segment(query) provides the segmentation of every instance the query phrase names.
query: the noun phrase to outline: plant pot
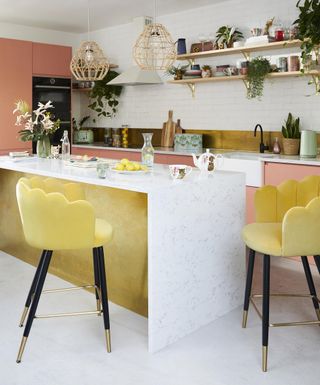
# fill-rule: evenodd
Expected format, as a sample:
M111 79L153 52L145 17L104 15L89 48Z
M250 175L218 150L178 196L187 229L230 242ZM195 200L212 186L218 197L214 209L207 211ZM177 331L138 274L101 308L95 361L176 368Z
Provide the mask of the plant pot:
M301 139L293 139L283 138L282 141L283 147L283 151L284 155L297 155L299 154L300 140Z
M202 70L201 74L202 78L208 78L212 77L212 70L210 69L206 69L208 70Z
M174 77L174 80L182 80L183 76L183 72L181 71L177 71Z

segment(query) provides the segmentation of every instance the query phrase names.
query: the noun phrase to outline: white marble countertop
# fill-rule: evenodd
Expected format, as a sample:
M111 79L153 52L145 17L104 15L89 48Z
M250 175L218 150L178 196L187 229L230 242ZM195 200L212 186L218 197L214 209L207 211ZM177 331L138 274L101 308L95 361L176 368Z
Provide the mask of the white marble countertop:
M173 186L183 184L188 188L192 185L201 183L205 177L194 167L190 175L186 176L184 180L174 180L170 177L168 165L156 164L150 172L143 174L120 174L110 171L108 177L105 179L98 178L95 168L81 168L67 165L62 160L50 159L43 159L35 157L21 158L12 159L7 156L0 156L0 168L39 175L57 178L79 182L140 192L147 193L173 187ZM217 171L212 175L207 176L212 179L212 183L219 183L217 179L226 178L232 178L233 175L239 173L221 171Z

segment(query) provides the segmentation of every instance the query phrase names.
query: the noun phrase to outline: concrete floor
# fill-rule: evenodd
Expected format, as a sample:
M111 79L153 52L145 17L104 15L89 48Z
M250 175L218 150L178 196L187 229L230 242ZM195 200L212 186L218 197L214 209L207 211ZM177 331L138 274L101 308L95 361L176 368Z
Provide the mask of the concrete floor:
M312 326L270 329L269 372L261 373L261 322L251 307L247 329L241 329L242 310L239 308L157 354L152 355L147 352L147 320L111 303L112 354L106 354L102 318L95 316L77 317L43 320L35 320L26 348L22 363L18 365L15 360L22 333L18 323L25 299L34 271L33 267L0 251L0 385L90 385L94 384L127 385L251 385L267 384L314 385L319 383L320 373L320 327ZM300 263L276 259L271 259L272 273L271 289L296 292L308 292ZM94 308L95 300L92 294L83 291L66 294L47 294L42 297L39 312L69 311ZM313 319L315 315L311 301L298 299L284 301L275 299L271 307L271 319L276 321ZM61 287L69 285L50 274L45 287ZM319 275L314 268L315 283L320 293L320 280ZM261 268L257 265L256 277Z

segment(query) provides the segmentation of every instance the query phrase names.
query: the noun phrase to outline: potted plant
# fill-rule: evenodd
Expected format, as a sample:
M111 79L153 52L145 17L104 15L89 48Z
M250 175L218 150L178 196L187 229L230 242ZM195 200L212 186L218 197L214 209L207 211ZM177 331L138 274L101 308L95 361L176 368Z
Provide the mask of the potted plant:
M79 121L79 125L74 117L73 119L72 117L73 137L74 143L85 143L92 144L94 140L94 136L93 131L89 128L84 128L83 126L85 122L89 120L90 116L85 116Z
M300 12L298 19L292 24L298 28L298 38L302 41L301 48L302 49L301 56L303 67L302 72L307 73L314 69L319 71L320 49L320 0L305 0L303 4L301 0L296 5ZM316 90L316 94L320 94L320 86L319 75L314 75L313 80L309 81L309 84L315 84Z
M247 98L250 99L256 98L260 99L263 94L264 85L264 81L267 75L272 71L272 67L268 59L262 57L258 57L253 59L248 63L248 67L246 79L247 83Z
M204 65L202 66L202 70L201 74L202 78L207 78L212 77L212 69L210 65Z
M235 28L237 27L221 26L216 33L216 42L219 48L230 48L232 47L234 42L241 40L243 36L242 32L237 29Z
M119 75L119 73L115 71L109 71L103 79L95 82L94 86L90 93L90 97L91 103L87 106L96 112L98 117L102 116L111 118L115 116L117 109L119 105L119 98L121 94L122 90L122 86L113 85L109 85L108 82L109 82ZM95 122L95 119L92 120Z
M174 80L181 80L189 65L180 66L179 64L176 68L176 66L173 65L167 69L166 74L169 75L174 75Z
M283 140L282 139L283 147L283 151L285 155L296 155L299 153L300 139L300 118L295 119L292 115L293 114L289 113L284 126L282 126L282 130Z

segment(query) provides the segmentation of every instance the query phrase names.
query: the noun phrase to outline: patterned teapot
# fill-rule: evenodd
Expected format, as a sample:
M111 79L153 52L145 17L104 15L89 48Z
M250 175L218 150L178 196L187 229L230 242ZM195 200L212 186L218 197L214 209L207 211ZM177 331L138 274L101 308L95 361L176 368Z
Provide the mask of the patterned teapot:
M209 149L206 149L206 152L202 154L198 157L194 154L192 154L193 159L194 163L195 166L200 169L200 171L209 173L214 171L218 166L219 158L220 160L223 158L221 154L217 154L215 155L211 153Z

